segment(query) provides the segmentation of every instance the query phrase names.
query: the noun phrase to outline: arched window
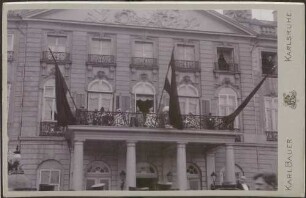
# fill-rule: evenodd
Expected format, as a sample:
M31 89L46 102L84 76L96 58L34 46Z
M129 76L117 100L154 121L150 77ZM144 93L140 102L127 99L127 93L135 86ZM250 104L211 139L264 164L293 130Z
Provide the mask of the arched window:
M148 113L150 112L150 108L154 113L155 111L155 89L153 85L151 83L147 82L138 82L133 88L133 93L135 96L135 110L136 112L140 111L144 113Z
M188 189L193 190L200 190L201 188L201 172L199 168L195 165L191 163L187 163L187 171L188 185Z
M194 115L199 115L199 96L198 91L193 85L189 84L184 84L178 87L178 89L179 100L180 106L181 114L187 114L191 113Z
M237 107L237 96L233 89L229 88L224 88L219 91L218 99L219 97L219 116L226 116L233 112ZM238 128L238 118L236 118L234 124L234 128Z
M52 121L57 120L56 115L56 108L55 89L55 79L50 79L46 81L43 88L43 105L42 120L45 121Z
M48 160L46 161L45 161L38 166L37 173L38 177L37 188L40 190L53 190L57 191L60 190L61 184L62 183L61 178L62 178L61 173L62 167L60 163L58 161L54 160Z
M88 87L88 109L89 111L100 110L102 106L106 111L112 111L113 109L113 90L111 84L104 80L95 80L89 84Z
M92 187L92 186L100 184L103 185L103 190L110 190L111 188L111 170L108 165L101 161L94 161L87 166L86 171L86 190L93 190Z

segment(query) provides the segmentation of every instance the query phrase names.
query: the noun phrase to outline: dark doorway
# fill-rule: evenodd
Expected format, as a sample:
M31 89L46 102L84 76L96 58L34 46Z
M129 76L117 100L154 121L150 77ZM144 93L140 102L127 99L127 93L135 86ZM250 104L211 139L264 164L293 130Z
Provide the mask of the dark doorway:
M157 190L157 178L137 178L136 183L137 188L141 188L148 187L150 191L151 190Z

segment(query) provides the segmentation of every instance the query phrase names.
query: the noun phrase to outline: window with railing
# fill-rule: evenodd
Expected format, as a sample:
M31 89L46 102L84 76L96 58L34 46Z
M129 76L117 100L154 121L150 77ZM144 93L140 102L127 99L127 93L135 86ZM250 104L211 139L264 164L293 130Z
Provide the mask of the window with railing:
M68 53L67 48L67 36L49 35L47 37L47 47L46 51L43 51L42 57L42 61L49 63L54 63L54 61L49 49L50 48L53 53L53 55L58 64L64 63L62 64L68 63L71 61L70 58L70 53Z
M199 72L200 70L199 62L197 60L196 62L195 53L195 46L193 45L188 45L178 44L177 47L176 57L175 60L175 64L177 71L184 72Z
M8 41L7 46L7 57L8 55L7 60L9 61L13 61L14 53L14 35L12 34L8 34L7 37Z
M138 68L146 69L150 69L157 68L157 60L158 59L154 58L154 47L153 42L149 42L135 41L134 45L134 49L133 56L131 62L131 67Z
M110 39L103 39L93 38L90 43L90 52L88 55L87 65L88 64L93 64L101 66L108 66L115 65L115 57L112 53L112 40Z
M239 64L235 63L234 56L234 50L231 48L218 47L217 50L217 60L215 63L215 71L224 72L229 72L234 73L238 72L238 65Z
M278 122L278 101L277 97L265 97L265 129L267 137L267 141L275 141L277 140Z
M232 113L237 107L237 96L235 92L230 88L224 88L220 90L219 95L219 116L226 116ZM237 117L234 122L234 128L238 128L239 122Z
M261 52L262 71L262 74L269 74L274 66L277 66L277 54L273 52ZM272 73L270 76L271 77L277 77L277 67Z
M178 91L179 99L181 114L186 114L199 115L199 96L198 91L193 85L189 84L184 84L180 86L179 85Z

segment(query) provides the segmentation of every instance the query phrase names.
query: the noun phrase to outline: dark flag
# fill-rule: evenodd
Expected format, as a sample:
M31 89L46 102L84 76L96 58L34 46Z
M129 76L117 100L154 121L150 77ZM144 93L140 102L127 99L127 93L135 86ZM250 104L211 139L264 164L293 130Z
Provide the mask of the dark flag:
M179 100L178 97L176 80L175 69L174 53L174 49L173 49L171 58L168 69L167 75L165 80L164 91L165 89L168 93L170 97L169 106L169 118L170 124L174 127L178 129L183 129L183 124L181 115L180 110ZM170 69L171 66L171 71Z
M51 50L49 49L52 56L55 62L55 83L56 101L57 117L57 121L59 126L66 126L70 124L74 124L76 119L75 118L70 108L66 95L68 91L68 88L64 78L59 68Z
M274 67L272 67L268 74L265 75L265 76L260 82L254 89L245 99L235 111L229 115L222 118L223 123L222 124L221 126L224 127L228 126L228 125L233 123L235 119L247 105L249 102L253 97L259 89L269 75L271 75L274 71L276 67L275 65Z

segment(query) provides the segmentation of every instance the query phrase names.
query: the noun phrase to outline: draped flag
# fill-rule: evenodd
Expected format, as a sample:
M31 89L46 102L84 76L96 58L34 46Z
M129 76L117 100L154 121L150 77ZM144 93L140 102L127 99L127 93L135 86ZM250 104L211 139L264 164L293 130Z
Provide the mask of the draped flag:
M242 110L246 107L249 102L259 89L269 75L271 75L274 71L276 67L277 66L275 66L271 68L271 69L254 89L245 99L234 112L229 115L222 118L222 127L225 127L234 122L235 119Z
M181 115L180 110L179 100L178 97L176 80L175 69L174 53L174 49L173 49L170 62L168 67L168 71L166 76L164 88L168 93L170 97L169 106L169 121L171 125L175 128L179 129L183 129L183 124ZM171 71L170 69L171 67Z
M56 100L57 120L59 126L66 126L70 124L74 124L76 120L70 108L66 95L68 91L69 91L66 83L64 77L63 77L55 58L54 57L52 51L49 49L55 63L55 84Z

